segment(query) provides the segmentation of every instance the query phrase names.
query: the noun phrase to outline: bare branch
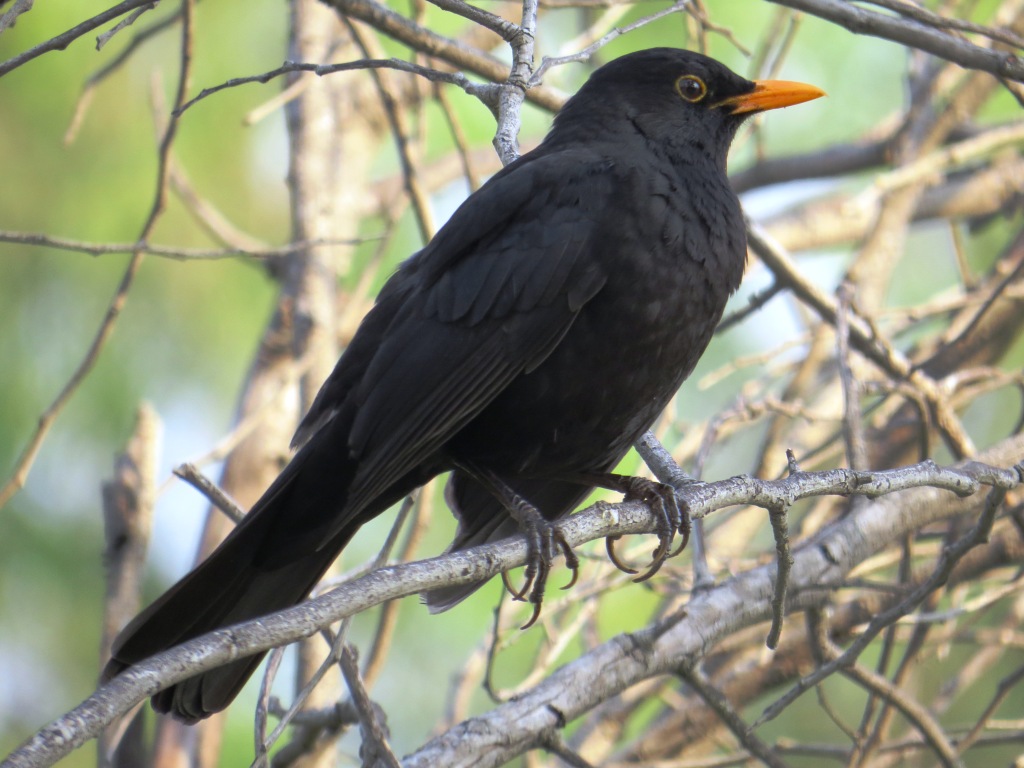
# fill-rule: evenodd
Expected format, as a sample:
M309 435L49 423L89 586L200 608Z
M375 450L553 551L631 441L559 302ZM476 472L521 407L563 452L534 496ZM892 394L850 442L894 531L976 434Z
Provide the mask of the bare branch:
M31 10L34 4L34 0L15 0L11 7L0 17L0 34L2 34L13 25L19 16Z
M236 524L240 522L246 513L224 490L220 488L211 480L199 471L194 464L187 462L173 469L174 475L189 483L207 498L214 507L221 511Z
M688 669L683 667L679 675L716 713L746 750L770 768L787 768L787 763L783 760L765 743L755 735L728 701L725 696L712 685L698 668Z
M696 658L713 640L768 617L768 602L774 589L773 568L762 565L695 597L684 613L641 632L618 637L555 672L533 690L479 718L472 719L432 741L404 761L404 766L453 765L497 766L529 747L537 735L556 722L567 722L612 693L637 680L674 670ZM444 586L475 582L526 562L525 537L517 537L424 561L381 568L295 608L206 635L135 666L104 686L74 710L39 732L0 764L0 768L32 768L49 765L94 736L115 717L166 686L238 658L307 637L337 621L388 600ZM697 517L736 503L764 504L828 493L882 495L914 488L928 488L866 505L793 554L792 588L801 602L811 604L824 598L823 586L841 581L848 569L904 531L951 512L924 501L951 489L959 495L974 495L985 482L1007 489L1020 483L1018 473L973 463L942 469L928 462L911 467L868 474L842 470L806 473L776 481L736 478L682 489L681 495ZM612 516L605 505L573 515L561 525L567 541L574 547L599 537L655 531L658 523L645 504L632 502L616 505ZM1015 437L987 455L995 462L1024 455L1024 436ZM440 749L451 755L473 755L471 763L437 760ZM602 686L593 685L592 668L602 668ZM586 685L575 678L584 673Z
M17 461L11 477L0 489L0 509L23 487L38 452L53 423L68 401L91 371L112 333L132 287L144 255L144 250L135 249L101 323L100 327L83 359L55 399L39 418L37 428ZM163 133L158 152L158 169L154 199L137 241L144 242L149 238L165 208L171 151L177 131L178 121L172 117ZM193 0L185 0L180 52L181 66L176 95L176 106L184 102L191 75L191 58L193 34L191 12ZM122 13L138 6L140 0L127 0L116 8L123 8ZM5 71L0 64L0 76ZM129 3L137 3L128 8Z
M641 18L636 21L622 27L616 27L593 43L582 50L572 54L555 57L545 56L540 66L530 79L530 87L534 87L542 82L544 76L549 69L572 62L586 62L598 51L616 38L640 28L669 15L683 11L690 5L691 0L678 0L674 4L667 8Z
M497 15L459 0L430 0L431 3L441 9L463 17L484 28L492 31L508 43L512 43L523 31L520 27Z
M710 643L741 626L767 619L767 602L773 590L772 567L763 566L738 575L708 591L694 596L682 615L678 614L641 632L617 636L556 671L533 690L478 717L472 718L429 742L403 762L406 768L419 768L439 764L454 766L498 766L529 748L531 735L560 721L569 722L598 703L641 680L673 671L698 659ZM923 491L905 497L882 500L867 505L821 533L812 546L801 547L794 555L793 587L804 607L823 599L822 588L872 551L876 535L890 540L908 525L908 516L916 518L914 528L936 511L928 501L933 491ZM1024 437L1006 444L1002 447L1018 457L1024 446ZM1008 473L1004 479L1009 483L1015 473Z
M842 673L873 693L881 697L904 715L922 735L926 742L934 749L942 764L948 768L963 768L963 764L941 727L925 707L902 692L892 683L884 677L867 669L860 665L847 663L841 666ZM836 663L843 654L828 641L827 633L822 632L819 638L824 659L831 663ZM811 617L820 617L820 613L808 612Z
M513 162L519 155L518 137L521 124L521 109L528 92L533 70L537 15L537 0L522 0L522 17L520 31L509 42L512 53L512 63L508 77L499 88L497 102L492 108L495 114L497 123L493 145L503 165Z
M1008 489L1014 485L1008 475L991 491L982 516L968 534L944 551L931 577L920 585L902 601L885 612L877 616L851 646L841 655L831 660L800 681L798 685L767 709L754 727L775 718L787 706L806 690L820 682L835 671L850 666L875 636L896 619L910 612L932 592L946 582L957 563L968 551L987 539L996 513ZM1020 482L1024 482L1024 465L1018 464L1016 471L1020 477Z
M431 81L452 84L477 97L490 106L496 103L495 86L491 85L474 83L459 72L447 72L419 65L399 59L363 59L363 60L334 64L319 64L296 62L286 62L280 67L261 74L231 79L219 85L205 88L196 96L183 105L177 112L178 116L198 102L225 89L237 87L254 82L264 84L283 75L296 72L310 72L320 77L339 72L348 71L380 69L392 69L418 75Z
M369 241L364 239L322 240L297 242L274 248L243 248L207 249L161 246L142 242L130 243L94 243L50 236L43 234L0 231L0 242L51 248L76 252L97 256L141 252L149 255L181 261L191 261L218 260L242 256L259 260L271 260L291 255L297 252L320 246L355 245Z
M63 50L76 39L86 34L97 27L136 9L144 7L154 8L159 0L125 0L117 5L92 17L63 33L3 62L0 62L0 77L45 53L56 50Z
M387 742L388 732L382 717L383 713L371 701L360 677L357 658L353 647L346 644L341 653L340 664L354 704L355 709L359 716L363 738L362 747L364 764L373 764L380 763L388 768L399 768L399 762Z
M1009 30L984 26L965 19L945 17L919 5L903 0L864 0L866 2L895 11L906 18L913 19L938 29L950 29L982 35L996 41L1018 48L1024 47L1024 39Z
M364 22L392 38L418 51L446 62L452 66L478 75L491 83L504 82L508 76L508 66L479 50L437 34L411 21L373 0L324 0L342 14ZM556 111L565 99L550 89L541 86L529 89L526 99L550 111ZM524 20L522 27L525 31L529 27Z
M875 36L931 53L939 57L968 68L975 69L1024 83L1024 61L1013 55L983 48L963 39L924 25L917 21L895 17L859 8L851 3L838 0L767 0L774 3L806 12L828 20L841 26L856 34Z

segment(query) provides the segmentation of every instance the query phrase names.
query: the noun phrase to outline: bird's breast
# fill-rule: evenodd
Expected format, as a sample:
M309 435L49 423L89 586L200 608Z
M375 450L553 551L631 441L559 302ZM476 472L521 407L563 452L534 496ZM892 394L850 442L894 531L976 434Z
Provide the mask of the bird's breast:
M589 258L601 259L609 278L603 288L580 310L568 332L543 363L529 373L517 377L473 423L469 443L489 446L490 456L477 455L476 460L504 467L514 463L516 472L526 475L536 473L602 471L618 461L642 432L648 428L693 369L708 344L738 277L722 274L722 261L740 262L733 272L742 272L743 252L717 253L695 252L696 241L709 248L706 238L633 239L606 240Z

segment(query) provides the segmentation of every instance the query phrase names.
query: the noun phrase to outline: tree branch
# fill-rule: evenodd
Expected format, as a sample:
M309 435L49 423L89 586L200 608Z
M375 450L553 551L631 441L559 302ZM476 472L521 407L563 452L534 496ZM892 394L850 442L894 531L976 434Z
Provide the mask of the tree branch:
M135 248L99 327L85 355L57 396L39 418L36 429L17 461L12 475L0 489L0 509L4 506L23 486L45 438L57 417L96 364L100 354L113 332L142 263L145 252L142 248ZM171 150L177 134L178 120L172 116L165 128L158 147L158 165L153 201L137 241L143 243L149 239L166 207ZM191 76L193 29L191 10L194 0L184 0L184 11L180 47L180 71L176 89L175 106L180 107L188 90ZM128 0L117 7L123 13L141 4L139 0ZM0 64L0 76L5 71Z
M740 628L769 618L775 566L756 567L694 597L684 612L640 632L613 639L558 670L532 690L478 718L473 718L430 742L402 763L407 766L497 766L533 746L537 735L558 722L567 723L607 697L644 678L670 672L694 660L716 641ZM381 568L292 609L205 635L135 666L101 688L72 711L44 728L1 763L0 768L37 768L50 765L93 737L115 718L164 687L236 659L308 637L335 622L389 600L437 588L483 580L526 562L526 538L518 537L422 561ZM794 553L791 581L795 604L816 604L828 595L827 585L840 583L850 568L906 531L936 521L943 506L926 503L951 490L961 496L975 495L984 483L1011 487L1020 482L1016 472L973 463L943 469L928 461L911 467L865 474L846 470L802 473L771 482L743 476L681 489L679 493L696 518L734 504L766 505L826 494L861 494L872 497L923 488L876 502L838 522ZM634 502L592 507L560 523L567 541L574 547L597 538L656 531L657 521L644 504ZM985 456L996 463L1016 462L1024 456L1024 435L1018 435ZM593 685L594 668L602 669L601 685ZM472 761L448 759L472 754Z
M1011 53L995 51L981 47L961 38L925 25L917 21L870 11L841 0L767 0L774 3L809 13L832 22L854 33L882 38L924 51L967 68L983 71L1019 82L1024 82L1024 61Z
M150 9L156 7L158 0L125 0L117 5L92 17L61 34L54 37L20 54L0 63L0 77L45 53L56 50L64 50L71 42L99 26L120 16L147 5Z
M693 664L730 633L770 618L769 601L774 588L774 566L765 565L744 572L709 590L696 594L684 610L637 633L618 635L557 670L536 687L480 716L471 718L437 737L403 760L403 768L425 768L439 764L454 768L496 768L531 748L535 734L560 723L567 723L634 684ZM938 520L938 489L923 489L892 496L870 503L829 527L799 548L793 557L792 588L801 594L792 598L791 609L824 603L828 596L828 585L841 583L850 569L903 533ZM1018 461L1024 457L1024 436L1016 436L985 455L991 461ZM960 514L978 507L977 499L947 507L947 515ZM1018 483L1015 472L1004 473L1000 483ZM723 486L714 482L706 488ZM872 473L879 480L884 473Z

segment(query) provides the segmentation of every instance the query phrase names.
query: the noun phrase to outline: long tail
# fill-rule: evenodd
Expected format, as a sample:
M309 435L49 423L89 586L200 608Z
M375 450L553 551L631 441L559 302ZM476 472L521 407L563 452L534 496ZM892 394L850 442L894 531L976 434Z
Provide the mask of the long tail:
M126 668L154 654L214 630L292 606L306 597L354 533L354 529L346 532L343 540L283 567L267 571L250 562L252 547L247 535L229 538L202 563L132 621L117 639L103 674L104 681L111 678ZM227 665L185 680L155 695L152 699L153 708L190 724L225 709L237 695L263 659L261 654L237 660Z
M102 675L106 681L133 664L202 634L295 605L306 597L363 522L380 513L412 488L397 487L374 502L371 509L347 510L345 500L357 466L345 453L345 439L325 428L304 446L243 520L210 556L134 619L115 640L111 658ZM220 668L189 678L157 694L152 700L154 708L191 724L227 707L259 665L262 655L240 659Z

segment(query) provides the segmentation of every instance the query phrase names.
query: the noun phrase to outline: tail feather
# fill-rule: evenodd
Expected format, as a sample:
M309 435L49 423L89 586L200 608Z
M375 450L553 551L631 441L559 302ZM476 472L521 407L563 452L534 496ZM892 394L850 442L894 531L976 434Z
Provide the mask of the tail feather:
M105 681L148 657L206 633L290 607L306 597L364 521L389 506L393 498L383 499L371 510L353 511L344 507L348 491L356 466L343 450L345 441L327 433L330 428L323 430L299 452L254 507L210 556L136 617L118 636L102 676ZM153 697L153 708L187 722L195 722L227 707L260 663L261 655L245 658L178 683ZM324 531L338 530L328 538Z
M307 596L331 564L342 544L325 551L276 571L261 572L251 568L241 569L230 589L218 595L204 613L202 626L193 626L192 632L202 633L290 607ZM153 707L160 712L169 713L186 722L193 722L225 709L236 696L261 662L264 653L239 660L181 682L159 693L153 700ZM118 653L126 652L123 647Z
M270 570L264 570L246 561L253 549L248 532L229 538L203 562L131 622L120 635L112 650L112 657L102 674L106 681L126 668L156 653L211 631L287 608L299 602L309 594L358 527L346 530L327 546L287 565ZM239 660L180 682L153 697L153 708L187 722L194 722L222 710L232 701L261 662L263 654Z

